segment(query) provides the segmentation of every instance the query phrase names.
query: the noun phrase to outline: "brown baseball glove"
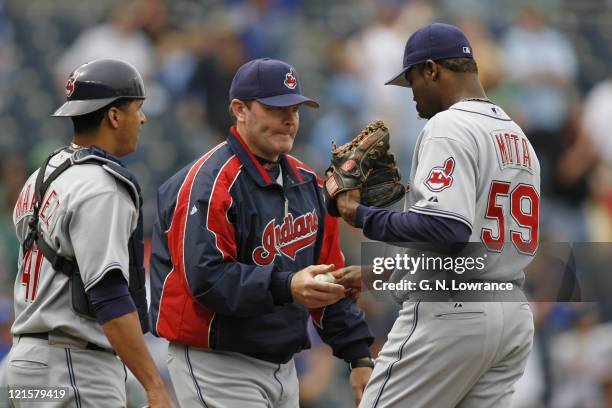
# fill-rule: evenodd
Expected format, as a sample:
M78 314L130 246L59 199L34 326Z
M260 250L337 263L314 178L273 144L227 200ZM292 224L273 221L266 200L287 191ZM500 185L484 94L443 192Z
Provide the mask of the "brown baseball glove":
M400 181L401 177L397 168L394 156L390 151L389 141L390 135L387 128L381 120L374 120L351 141L339 147L332 141L332 157L331 164L326 173L327 177L324 188L327 209L329 214L336 217L340 216L337 207L335 198L341 192L354 189L361 189L361 203L368 206L383 207L391 205L401 199L406 191Z

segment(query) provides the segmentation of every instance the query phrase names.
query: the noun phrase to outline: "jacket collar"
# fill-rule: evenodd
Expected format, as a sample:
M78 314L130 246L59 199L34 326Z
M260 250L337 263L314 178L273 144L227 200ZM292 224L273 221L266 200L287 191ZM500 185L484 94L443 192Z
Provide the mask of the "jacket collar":
M248 173L256 182L259 186L268 186L276 183L262 166L254 155L250 150L243 139L239 134L235 126L231 126L227 141L230 148L236 155ZM303 183L303 180L294 164L285 155L281 155L279 159L283 174L285 175L285 180L290 186Z

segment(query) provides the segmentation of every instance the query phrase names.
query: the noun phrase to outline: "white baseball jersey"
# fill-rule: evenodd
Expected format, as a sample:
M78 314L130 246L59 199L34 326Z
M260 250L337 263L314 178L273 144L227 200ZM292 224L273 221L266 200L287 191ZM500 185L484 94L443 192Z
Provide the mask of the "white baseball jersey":
M430 119L419 136L415 150L412 164L410 189L406 197L406 211L449 218L465 223L472 231L470 242L482 242L484 251L487 255L487 267L476 278L488 280L524 282L523 268L532 260L538 245L540 181L540 166L533 148L521 129L501 108L491 103L471 100L459 102Z
M92 288L111 269L120 269L128 283L129 263L128 240L137 225L138 211L125 186L97 164L79 164L68 168L49 186L40 206L40 223L43 237L48 244L61 255L67 258L76 259L86 292ZM72 310L68 277L61 272L55 271L34 244L25 254L20 248L19 269L14 288L14 296L16 319L12 328L13 335L56 330L106 348L110 345L99 324L94 320L79 317ZM28 233L28 223L33 212L34 192L37 171L29 177L20 194L13 215L18 240L22 244ZM67 149L52 157L46 170L45 177L49 176L53 170L73 154Z

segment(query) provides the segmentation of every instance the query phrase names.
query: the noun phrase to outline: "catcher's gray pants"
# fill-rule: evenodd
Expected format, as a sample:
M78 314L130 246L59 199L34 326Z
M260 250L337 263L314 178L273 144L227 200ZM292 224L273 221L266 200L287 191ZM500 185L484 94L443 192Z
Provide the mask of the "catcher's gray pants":
M271 363L239 353L216 351L191 347L176 343L170 343L168 357L168 369L180 406L186 408L198 407L215 408L295 408L299 407L299 385L293 360L283 364Z
M13 346L9 354L6 374L8 385L11 389L25 386L34 390L44 387L63 387L66 391L66 398L55 400L47 398L38 402L29 402L18 399L11 399L12 406L17 407L73 408L98 407L126 407L126 391L125 387L126 373L124 365L113 353L89 350L68 344L49 344L49 340L27 337L14 338Z
M377 360L370 381L366 387L360 408L413 407L417 408L428 407L444 408L451 407L497 408L510 406L514 383L522 376L531 347L534 329L532 312L528 303L492 302L471 303L407 301L403 305L399 315Z

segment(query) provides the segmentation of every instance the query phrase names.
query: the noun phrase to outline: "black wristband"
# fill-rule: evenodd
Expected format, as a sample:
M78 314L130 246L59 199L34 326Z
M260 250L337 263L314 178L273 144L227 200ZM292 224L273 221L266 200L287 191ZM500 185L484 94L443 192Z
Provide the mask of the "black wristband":
M372 358L368 357L364 357L356 360L354 360L348 363L349 367L350 372L351 371L356 368L365 367L373 368L374 366L374 362Z

